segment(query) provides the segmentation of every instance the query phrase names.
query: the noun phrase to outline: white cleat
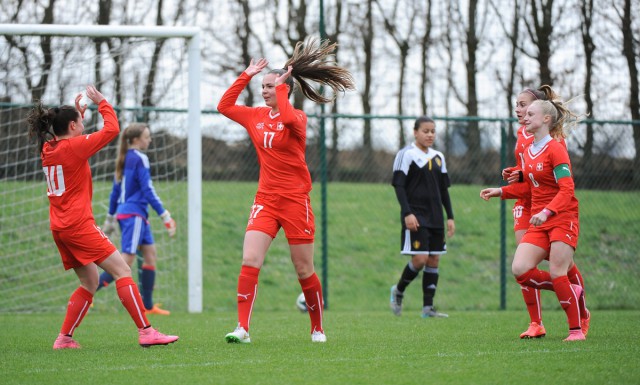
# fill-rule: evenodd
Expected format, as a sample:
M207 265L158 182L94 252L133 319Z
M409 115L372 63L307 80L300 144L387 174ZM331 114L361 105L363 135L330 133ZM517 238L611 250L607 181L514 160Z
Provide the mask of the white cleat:
M225 338L226 342L231 343L249 343L251 342L249 334L243 327L239 326L234 330L234 331L225 335Z
M393 285L390 290L390 307L394 315L399 316L401 315L402 309L402 304L403 296L404 294L402 292L398 291L396 285Z
M322 343L326 342L326 334L325 336L324 332L314 331L311 336L312 343L313 342L322 342Z

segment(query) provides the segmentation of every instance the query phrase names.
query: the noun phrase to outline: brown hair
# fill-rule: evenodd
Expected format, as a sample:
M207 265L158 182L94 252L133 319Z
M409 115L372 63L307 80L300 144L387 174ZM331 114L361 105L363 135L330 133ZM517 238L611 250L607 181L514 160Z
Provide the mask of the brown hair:
M118 155L116 159L115 178L117 182L121 182L123 174L125 160L126 154L129 149L129 146L135 138L139 138L142 134L144 130L149 128L146 123L131 123L126 129L121 132L118 151Z
M334 100L338 92L343 92L347 90L355 90L355 83L352 74L346 69L336 65L335 61L330 59L338 43L330 43L328 39L320 41L314 37L309 37L303 42L298 42L295 47L292 57L287 60L283 69L275 69L268 72L280 75L284 74L289 66L292 66L292 72L290 77L285 81L289 86L289 94L290 96L294 88L294 84L293 79L295 79L303 94L309 99L319 103L327 103ZM310 85L308 81L312 81L318 83L329 86L334 92L334 96L330 98L325 97L318 92L315 88Z
M62 136L68 134L69 123L77 120L80 115L76 108L68 105L52 108L45 108L41 101L37 101L27 117L27 122L29 129L29 137L36 140L38 145L38 153L41 154L45 143L57 136Z
M554 90L548 85L543 85L536 89L526 88L519 93L526 93L531 95L537 100L552 100L560 98Z

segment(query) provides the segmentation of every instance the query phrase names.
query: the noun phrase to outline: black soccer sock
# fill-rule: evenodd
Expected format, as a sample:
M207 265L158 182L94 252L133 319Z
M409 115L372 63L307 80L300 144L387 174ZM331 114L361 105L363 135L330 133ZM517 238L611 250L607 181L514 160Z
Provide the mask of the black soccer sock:
M433 299L435 295L439 276L438 268L434 268L425 266L423 270L423 279L422 283L423 293L423 306L433 306Z
M419 273L414 267L410 261L405 267L403 271L399 281L397 285L397 291L403 292L410 283L416 278Z

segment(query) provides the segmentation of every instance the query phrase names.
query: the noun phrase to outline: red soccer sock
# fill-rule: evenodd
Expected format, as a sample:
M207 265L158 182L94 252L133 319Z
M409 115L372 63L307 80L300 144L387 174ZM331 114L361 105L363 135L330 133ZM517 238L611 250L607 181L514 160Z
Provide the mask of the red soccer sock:
M584 281L582 276L576 264L568 271L567 275L569 280L572 284L576 284L580 286L585 290L584 285ZM585 295L580 297L578 304L580 311L581 318L588 318L588 311L586 305Z
M117 293L122 303L139 329L148 327L150 324L145 314L144 307L138 288L138 287L131 277L124 277L116 280L116 285Z
M581 327L579 309L577 304L578 300L577 296L567 276L561 276L553 279L553 285L558 299L567 316L569 327L569 329L578 329Z
M540 290L525 286L521 286L523 296L528 312L530 316L531 322L535 322L542 325L541 313Z
M522 285L542 290L548 290L553 291L554 287L549 272L534 268L515 278L520 285Z
M311 324L311 332L317 331L320 332L324 332L322 324L323 318L323 308L324 304L321 284L315 272L311 276L305 279L299 279L300 284L304 294L308 313L309 313Z
M254 303L257 295L258 284L258 280L260 269L258 268L242 265L238 280L237 294L238 324L248 332Z
M69 300L65 317L60 333L66 335L72 336L74 331L80 324L87 312L92 302L93 296L88 290L80 286L72 294Z

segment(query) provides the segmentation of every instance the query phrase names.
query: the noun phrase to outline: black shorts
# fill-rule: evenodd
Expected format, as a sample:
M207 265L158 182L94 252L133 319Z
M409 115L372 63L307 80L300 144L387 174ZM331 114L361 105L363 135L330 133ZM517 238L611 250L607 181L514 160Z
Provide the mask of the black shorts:
M403 228L401 236L401 254L407 255L430 254L446 254L446 246L444 229L440 228L433 228L419 227L417 232L413 232L405 228Z

